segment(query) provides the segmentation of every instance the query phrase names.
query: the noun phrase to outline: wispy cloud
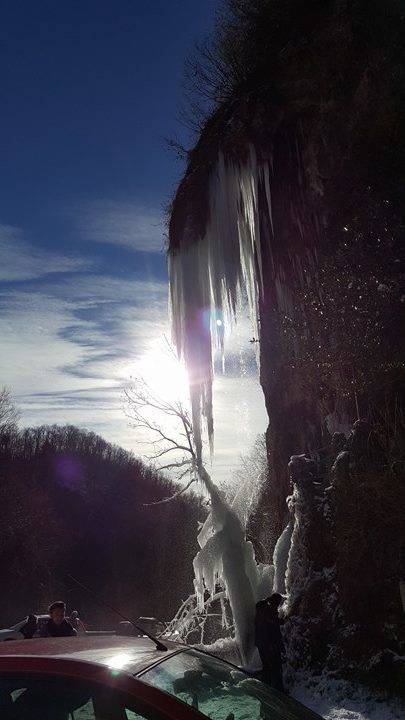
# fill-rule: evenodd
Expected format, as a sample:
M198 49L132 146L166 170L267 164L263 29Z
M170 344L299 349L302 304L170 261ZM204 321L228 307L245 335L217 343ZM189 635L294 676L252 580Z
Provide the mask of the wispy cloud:
M71 278L69 282L43 283L41 288L15 290L0 294L0 334L2 338L2 361L0 367L2 378L7 377L7 383L15 387L23 387L25 392L30 385L38 391L59 390L63 387L78 389L84 386L89 387L98 382L121 384L128 379L131 366L147 349L150 341L167 331L166 307L167 303L167 288L165 284L137 281L120 282L114 278L91 276L84 278Z
M49 251L32 245L25 240L23 232L20 228L4 225L0 225L0 281L11 282L36 279L47 275L82 271L90 268L92 263L80 257L68 256Z
M86 275L77 275L67 278L59 278L55 281L48 280L46 284L46 291L57 297L65 298L89 306L96 304L125 304L135 309L137 304L152 305L157 301L167 303L168 292L166 283L155 279L129 279L103 274L88 274Z
M101 201L89 203L75 211L76 218L75 223L82 238L89 241L123 246L132 250L140 252L157 253L162 252L164 248L164 221L161 212L135 202L118 202L109 200Z
M30 246L18 229L0 226L2 246L7 252L0 279L9 281L0 288L0 333L2 349L0 356L0 382L10 386L22 411L24 424L70 422L93 430L129 449L145 451L136 434L129 426L123 410L122 390L132 376L136 377L156 361L160 384L172 383L160 360L160 352L164 345L163 335L169 335L167 305L167 283L159 278L159 271L149 279L84 271L89 263ZM258 432L264 431L266 419L261 390L258 381L249 321L244 314L228 338L227 346L229 354L225 375L218 374L214 383L216 452L212 469L217 480L225 482L241 451L247 451Z

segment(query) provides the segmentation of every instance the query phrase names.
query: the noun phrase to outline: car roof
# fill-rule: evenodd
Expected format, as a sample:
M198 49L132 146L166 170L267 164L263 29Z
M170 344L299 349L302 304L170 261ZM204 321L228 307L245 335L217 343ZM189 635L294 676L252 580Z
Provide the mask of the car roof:
M142 672L149 667L181 650L182 645L163 640L169 650L165 651L156 649L154 643L146 637L121 637L113 635L107 636L84 636L75 637L47 638L38 638L0 643L0 656L14 656L45 657L84 661L125 671L134 675Z

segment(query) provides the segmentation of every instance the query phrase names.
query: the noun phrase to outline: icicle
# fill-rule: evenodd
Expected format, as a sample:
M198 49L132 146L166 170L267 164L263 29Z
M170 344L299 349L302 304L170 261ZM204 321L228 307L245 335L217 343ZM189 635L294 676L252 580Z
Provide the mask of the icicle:
M294 527L294 521L290 519L290 521L280 536L276 544L273 555L274 573L274 582L273 591L284 595L286 591L286 574L292 534Z
M209 220L204 236L198 239L186 228L180 242L180 249L169 256L170 296L173 340L179 355L185 359L188 369L190 380L193 420L198 452L201 448L201 415L205 416L211 445L213 440L212 400L213 352L217 346L224 352L224 330L235 318L242 287L246 290L254 337L259 337L258 316L259 295L263 284L262 267L262 252L259 225L258 190L260 181L264 182L267 209L272 227L273 223L268 162L258 163L254 147L250 146L246 163L242 166L233 161L228 161L220 152L217 164L211 175L209 187ZM215 325L218 317L223 325Z
M269 591L269 573L272 581L272 569L256 565L252 543L245 540L245 530L239 518L227 501L223 493L217 488L204 468L201 468L201 478L210 494L211 504L211 512L198 537L200 548L193 562L195 575L194 584L199 610L204 608L204 595L207 590L211 597L215 595L217 580L225 588L230 604L234 621L236 638L243 662L247 663L251 659L254 649L254 626L255 604L259 592Z

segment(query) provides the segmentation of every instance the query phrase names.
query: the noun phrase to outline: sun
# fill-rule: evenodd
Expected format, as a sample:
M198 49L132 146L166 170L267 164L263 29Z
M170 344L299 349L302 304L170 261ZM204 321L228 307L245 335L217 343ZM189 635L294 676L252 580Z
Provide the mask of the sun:
M138 360L136 368L136 375L147 383L153 393L160 398L170 402L179 401L185 403L188 397L188 376L184 365L178 361L173 351L163 345L154 348L147 352Z

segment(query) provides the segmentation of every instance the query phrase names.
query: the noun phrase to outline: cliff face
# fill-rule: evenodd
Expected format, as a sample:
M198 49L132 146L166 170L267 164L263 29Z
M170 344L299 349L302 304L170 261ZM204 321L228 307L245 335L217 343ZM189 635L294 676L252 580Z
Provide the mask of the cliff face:
M287 608L286 641L290 669L307 668L321 672L325 668L350 679L358 679L403 696L404 650L405 623L400 601L398 580L404 573L403 556L405 490L400 480L402 472L398 463L386 463L392 451L397 456L393 426L389 423L371 428L365 421L356 421L348 438L335 436L324 458L322 474L317 463L296 455L289 464L293 491L288 503L292 516L293 530L286 575Z
M403 268L399 242L404 229L404 178L405 174L403 18L398 3L335 2L309 3L305 13L301 3L285 2L286 16L276 15L284 3L254 2L262 14L245 29L247 48L241 46L254 70L208 118L172 205L169 254L174 332L178 348L191 367L194 421L205 415L212 431L211 364L212 328L201 320L205 313L232 313L241 287L245 287L260 342L261 381L269 418L267 437L269 480L261 500L272 513L269 554L287 519L285 499L291 488L287 465L292 454L308 453L327 477L335 460L331 438L335 430L347 435L354 420L367 417L371 433L384 435L377 473L381 496L392 494L391 469L404 463L404 448L399 439L403 422L403 355L400 348ZM348 469L345 483L330 495L334 522L323 534L336 533L338 539L345 534L343 518L355 515L359 529L363 527L361 506L353 510L350 488L353 476ZM380 532L385 554L394 553L398 560L389 572L398 581L405 527L399 522L392 538L386 528ZM319 544L310 542L307 561L334 566L341 593L354 567L336 570L339 543L332 544L330 559L317 559ZM273 29L269 47L264 47L266 12L270 21L277 16L279 34ZM392 580L390 597L399 619L399 596ZM250 60L255 38L264 50ZM384 585L389 573L380 569L379 585ZM376 571L375 567L367 582L377 582Z

